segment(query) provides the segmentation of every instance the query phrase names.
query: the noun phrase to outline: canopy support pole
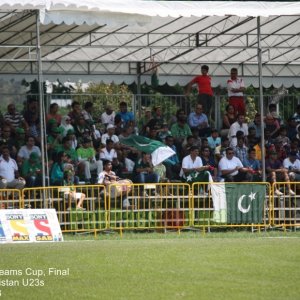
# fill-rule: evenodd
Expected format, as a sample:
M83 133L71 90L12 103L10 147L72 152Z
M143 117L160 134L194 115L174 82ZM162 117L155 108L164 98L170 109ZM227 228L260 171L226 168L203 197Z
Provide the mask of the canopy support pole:
M263 95L262 74L262 55L261 42L260 21L260 17L257 17L257 42L258 40L257 47L258 64L259 84L259 97L260 111L261 117L260 115L261 121L261 145L260 143L261 150L262 170L262 179L264 183L266 181L265 162L265 157L264 126L264 110Z
M44 187L46 186L45 173L46 175L45 153L45 119L44 97L43 86L42 64L41 57L40 35L40 11L36 9L36 48L37 58L36 56L37 62L38 79L39 87L39 104L40 122L40 126L41 142L40 146L41 148L42 170L42 186Z

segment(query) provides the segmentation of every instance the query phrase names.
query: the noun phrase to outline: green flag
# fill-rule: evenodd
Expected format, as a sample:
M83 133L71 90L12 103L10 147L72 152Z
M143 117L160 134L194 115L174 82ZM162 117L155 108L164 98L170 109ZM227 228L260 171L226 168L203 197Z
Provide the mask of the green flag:
M137 149L138 150L143 152L150 153L152 156L152 162L154 166L155 166L162 162L168 158L175 154L175 153L171 148L167 146L163 143L159 141L150 139L146 137L142 136L131 135L130 137L122 139L121 143Z
M258 224L263 222L264 201L266 193L266 187L262 184L244 184L224 183L210 184L214 208L214 221L222 223L243 224L249 224L254 223Z

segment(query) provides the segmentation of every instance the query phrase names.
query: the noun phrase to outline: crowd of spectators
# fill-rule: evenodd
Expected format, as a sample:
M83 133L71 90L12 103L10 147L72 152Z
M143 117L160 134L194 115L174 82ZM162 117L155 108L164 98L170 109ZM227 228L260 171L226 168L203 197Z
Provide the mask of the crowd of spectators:
M263 118L264 123L261 127L261 117L259 113L248 125L245 120L245 106L243 98L244 84L242 79L238 77L237 70L233 68L228 84L228 104L223 115L223 125L221 130L211 128L209 114L211 107L212 95L207 66L203 66L200 78L192 80L188 86L187 93L191 90L193 84L197 84L199 89L199 98L192 112L188 114L180 107L171 121L166 119L160 106L146 107L139 119L128 108L126 102L120 101L118 110L114 111L112 105L107 105L102 114L93 115L93 103L88 101L82 105L76 101L72 103L70 111L64 115L60 115L58 103L52 103L46 116L46 144L45 153L48 159L50 185L59 186L71 181L75 184L84 183L95 184L108 181L103 176L103 172L110 173L117 178L129 178L136 183L180 181L188 182L203 181L219 181L234 182L262 180L261 155L261 128L263 128L265 137L266 169L266 177L269 182L285 181L287 182L300 180L300 104L295 113L287 120L283 120L277 112L276 105L270 105L268 111ZM0 187L19 188L41 186L41 166L42 162L40 145L41 133L38 101L33 99L28 101L23 112L18 112L14 104L10 103L1 117L1 126L0 143L2 155L0 159ZM150 154L141 152L121 142L133 135L142 135L151 139L158 140L174 150L175 154L158 166L153 166ZM283 193L278 189L274 189L277 195ZM79 208L83 201L79 196ZM105 165L108 169L103 171ZM294 193L290 187L289 192Z

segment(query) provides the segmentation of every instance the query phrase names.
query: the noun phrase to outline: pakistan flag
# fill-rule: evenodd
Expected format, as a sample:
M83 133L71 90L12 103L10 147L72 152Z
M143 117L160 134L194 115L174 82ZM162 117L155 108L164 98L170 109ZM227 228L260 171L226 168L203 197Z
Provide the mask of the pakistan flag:
M210 184L212 199L213 199L214 213L213 220L218 223L247 224L255 223L257 224L263 222L263 218L264 204L266 192L266 186L262 184L245 184L223 183L218 183L214 184Z

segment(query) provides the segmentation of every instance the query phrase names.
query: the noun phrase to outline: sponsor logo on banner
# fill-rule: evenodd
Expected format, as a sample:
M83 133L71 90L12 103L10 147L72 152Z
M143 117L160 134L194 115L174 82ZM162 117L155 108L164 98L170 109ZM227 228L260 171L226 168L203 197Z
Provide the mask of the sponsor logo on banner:
M53 241L53 237L49 223L48 218L46 214L40 214L42 213L38 214L32 214L30 215L30 219L32 220L36 231L36 235L35 236L36 241Z
M3 227L1 220L0 221L0 241L5 241L6 239L5 233Z
M6 219L10 225L12 237L12 241L16 242L23 241L29 241L30 239L28 230L26 226L23 214L8 214L6 215Z

